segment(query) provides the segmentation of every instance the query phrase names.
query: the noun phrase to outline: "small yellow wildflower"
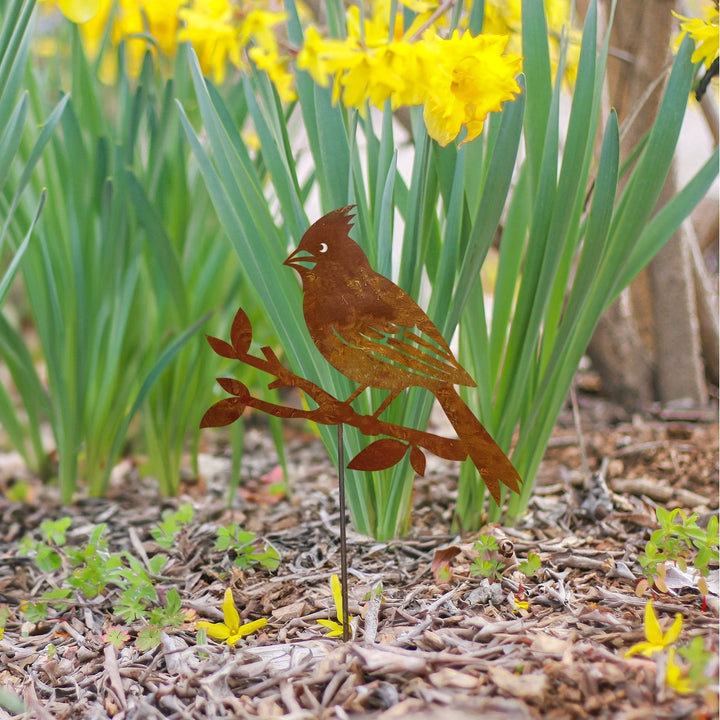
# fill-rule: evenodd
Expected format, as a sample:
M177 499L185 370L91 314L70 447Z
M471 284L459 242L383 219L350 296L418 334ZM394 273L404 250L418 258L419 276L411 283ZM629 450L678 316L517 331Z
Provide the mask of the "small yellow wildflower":
M0 640L2 640L4 636L5 630L4 628L0 627Z
M267 624L267 619L263 618L241 625L239 614L234 603L231 588L225 589L224 601L222 607L224 619L224 623L213 623L202 621L196 623L196 629L204 629L211 638L222 641L231 646L235 645L241 638L255 632Z
M720 35L719 14L717 5L709 3L704 6L703 11L704 18L688 18L673 12L674 16L681 20L681 33L677 41L678 46L687 33L695 42L695 50L691 58L692 62L698 62L702 60L708 70L719 53Z
M673 688L677 692L683 694L691 693L694 689L691 680L685 675L680 667L675 662L675 652L674 648L670 648L668 654L666 670L666 682L668 686Z
M322 619L317 620L318 623L329 629L327 637L338 637L343 635L344 620L342 606L342 590L339 578L337 574L331 575L331 589L336 612L337 621ZM351 615L347 620L349 625L352 622L353 618Z
M644 626L646 641L638 643L630 648L625 654L625 659L639 653L649 657L658 652L661 652L674 643L679 637L682 627L682 615L677 613L674 621L668 632L663 633L652 605L652 601L648 601L646 605L644 619Z

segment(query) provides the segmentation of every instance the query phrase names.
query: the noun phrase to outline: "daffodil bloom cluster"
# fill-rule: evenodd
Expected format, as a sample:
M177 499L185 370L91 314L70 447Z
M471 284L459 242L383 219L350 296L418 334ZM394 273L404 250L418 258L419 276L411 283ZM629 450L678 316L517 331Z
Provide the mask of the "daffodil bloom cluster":
M240 639L255 632L267 624L267 619L263 618L247 623L241 624L239 614L235 606L231 589L226 588L222 608L224 621L220 623L212 623L204 621L200 621L195 624L196 628L205 630L208 636L216 640L222 641L231 646L235 645Z
M330 631L327 634L328 637L339 637L343 635L344 622L344 618L342 606L342 590L340 581L336 573L331 576L331 590L336 613L337 621L326 619L320 619L316 621ZM353 617L351 616L347 618L348 625L352 622Z
M110 36L114 45L125 42L128 75L138 76L146 52L160 50L163 57L173 58L179 43L189 41L197 52L203 71L220 84L224 81L229 63L242 71L248 71L248 58L269 75L283 101L291 101L295 96L292 85L294 78L287 68L291 56L281 54L279 38L286 18L285 14L275 9L278 4L267 0L245 0L239 3L228 0L55 0L55 4L69 19L79 24L86 51L91 58L97 57L108 23L112 23ZM110 82L116 74L112 53L103 58L102 79Z
M403 34L401 14L397 16L392 32L376 17L360 22L356 6L348 11L348 36L344 39L327 39L311 26L306 32L305 43L296 60L297 68L308 72L319 85L326 86L333 80L334 99L363 112L367 102L381 109L388 100L392 107L422 105L428 134L444 146L457 137L463 127L467 130L465 142L479 136L488 113L500 110L503 102L513 99L520 89L514 77L521 71L521 58L517 55L503 55L508 37L484 34L477 36L457 30L448 38L441 37L433 27L422 29L422 16Z
M514 77L521 71L521 58L516 54L503 54L509 38L505 35L484 34L473 37L469 31L456 30L447 38L438 33L444 22L442 14L435 18L437 3L406 0L406 5L417 15L406 32L403 27L403 11L392 17L388 0L375 0L366 18L355 5L349 9L346 18L347 33L344 39L325 38L314 27L307 27L303 48L291 50L281 38L286 16L269 0L248 0L241 3L230 0L115 0L55 0L68 17L79 23L89 56L96 56L109 21L114 45L125 41L129 75L138 75L147 48L172 58L179 42L189 41L197 52L203 71L222 84L229 64L247 72L250 61L269 76L283 102L295 99L293 65L310 73L317 83L326 87L332 80L335 100L364 113L368 103L382 109L388 100L392 107L422 105L429 134L444 146L466 129L465 142L479 136L488 113L500 110L503 102L513 99L520 89ZM112 78L115 69L104 64L103 77Z
M680 26L681 33L677 41L678 46L687 33L695 42L695 50L691 58L692 62L703 61L705 68L709 69L713 61L719 56L720 32L718 6L714 3L707 3L703 9L703 18L688 18L678 14L673 11L673 15L682 21Z
M663 633L656 615L652 606L652 602L648 601L645 608L644 619L644 628L646 640L631 647L625 654L626 658L639 653L649 657L656 653L662 652L669 646L676 642L680 634L682 627L682 615L677 613L674 622L667 632Z

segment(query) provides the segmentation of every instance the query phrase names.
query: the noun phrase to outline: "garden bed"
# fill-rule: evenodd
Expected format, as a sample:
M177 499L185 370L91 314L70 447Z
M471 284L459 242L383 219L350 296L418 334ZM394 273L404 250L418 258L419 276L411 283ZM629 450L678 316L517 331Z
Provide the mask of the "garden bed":
M242 485L230 510L226 506L228 462L220 445L204 457L202 478L186 482L180 498L164 499L129 460L115 472L109 499L80 499L72 507L61 508L53 491L30 480L25 503L0 500L0 600L10 611L0 649L0 687L13 691L33 718L140 718L303 717L456 718L688 718L717 716L718 595L716 566L711 573L707 601L677 573L668 594L634 593L643 571L637 561L656 523L655 505L697 512L700 527L718 510L718 426L700 415L678 414L668 419L629 419L599 399L581 398L584 441L591 473L584 472L577 437L567 416L555 431L528 513L518 527L484 529L502 542L504 569L500 580L472 575L475 536L456 536L450 530L457 467L429 464L426 477L417 481L410 530L405 538L385 544L350 532L350 614L355 617L353 642L327 637L316 619L334 617L328 578L339 570L337 480L321 444L298 427L288 425L287 442L291 484L288 498L272 492L278 478L277 459L262 425L248 428ZM38 542L41 522L66 516L73 520L66 532L66 548L83 547L94 526L104 522L108 554L126 551L147 568L161 552L169 557L154 581L161 605L174 587L180 598L177 626L156 635L156 647L139 647L138 637L150 618L123 623L111 615L120 591L109 585L94 598L70 603L61 613L49 608L44 619L20 610L54 587L68 587L66 570L41 571L34 559L21 553L21 539L29 533ZM713 655L706 668L714 678L704 689L682 694L667 686L662 658L623 657L631 646L644 640L643 612L650 597L664 632L679 612L684 618L678 648L700 636ZM230 587L243 620L267 618L267 625L232 648L211 640L198 646L194 620L222 621L221 604L225 588ZM281 555L277 570L254 564L236 567L236 552L216 550L217 529L233 523L269 542ZM152 532L167 510L173 512L189 501L195 510L192 519L176 530L169 548L161 547ZM6 456L0 465L0 489L4 494L21 476ZM532 552L540 556L540 568L527 578L511 566ZM440 573L432 565L436 550L452 545L456 553ZM6 696L0 720L22 713ZM110 626L127 641L110 643Z

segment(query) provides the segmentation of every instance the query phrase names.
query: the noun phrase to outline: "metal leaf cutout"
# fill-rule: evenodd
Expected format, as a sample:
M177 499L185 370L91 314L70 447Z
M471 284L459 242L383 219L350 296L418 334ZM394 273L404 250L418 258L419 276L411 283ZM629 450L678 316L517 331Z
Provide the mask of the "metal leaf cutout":
M206 335L206 339L214 351L219 355L226 358L233 359L237 358L237 354L233 346L226 342L218 338L212 336Z
M216 403L207 410L202 419L200 425L201 428L212 427L220 427L228 425L240 418L245 408L245 404L237 398L227 398Z
M249 392L246 386L237 380L232 378L218 378L217 381L220 386L230 394L240 397L244 397L249 395Z
M426 459L425 454L416 446L412 446L410 454L410 462L412 467L419 476L424 477L426 466Z
M242 309L239 309L234 319L231 330L231 343L237 355L244 355L250 347L252 340L252 328L248 317Z
M384 438L375 441L365 448L352 459L347 468L352 470L373 471L383 470L391 467L400 462L406 453L408 448L407 444L395 439L389 438Z

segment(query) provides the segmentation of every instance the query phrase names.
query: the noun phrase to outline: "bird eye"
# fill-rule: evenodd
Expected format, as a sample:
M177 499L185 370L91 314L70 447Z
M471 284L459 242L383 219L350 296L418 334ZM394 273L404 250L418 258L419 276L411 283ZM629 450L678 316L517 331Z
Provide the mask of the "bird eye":
M319 247L319 251L320 253L324 253L327 251L328 247L328 246L325 242L321 243Z

